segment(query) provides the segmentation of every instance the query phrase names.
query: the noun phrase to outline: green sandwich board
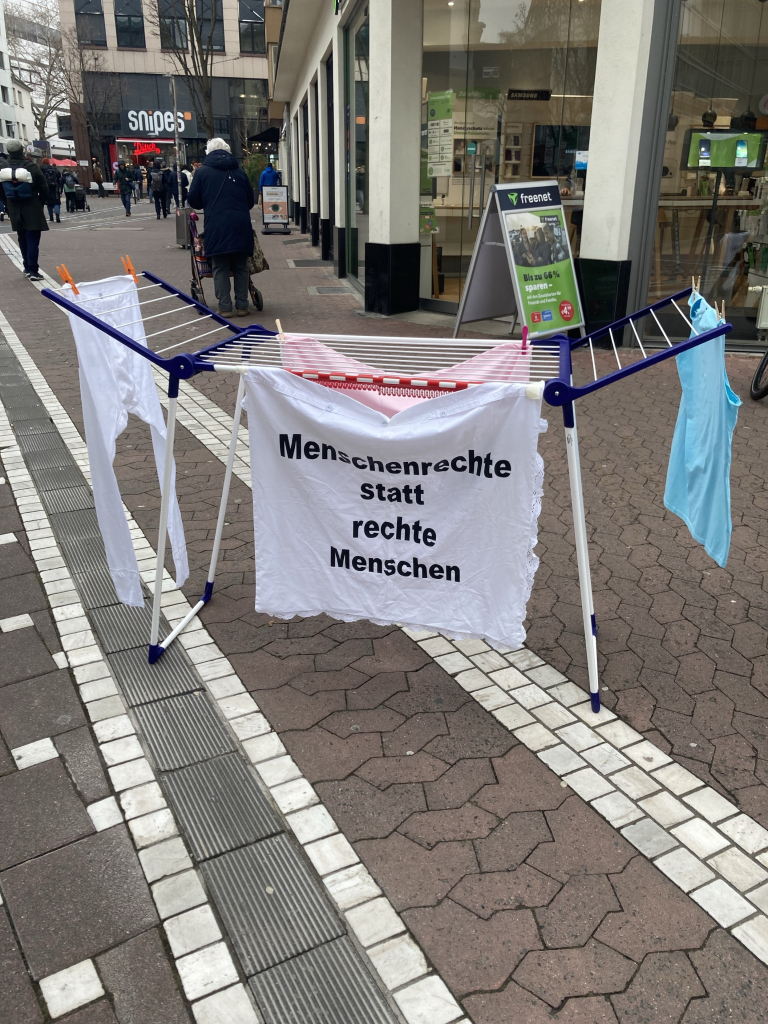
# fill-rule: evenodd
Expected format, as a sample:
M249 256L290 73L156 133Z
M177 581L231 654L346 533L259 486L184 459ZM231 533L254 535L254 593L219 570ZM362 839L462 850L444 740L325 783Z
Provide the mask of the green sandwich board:
M554 180L519 184L496 184L492 186L480 226L456 319L454 338L462 323L512 315L529 329L529 337L541 337L583 326L584 322L558 183Z

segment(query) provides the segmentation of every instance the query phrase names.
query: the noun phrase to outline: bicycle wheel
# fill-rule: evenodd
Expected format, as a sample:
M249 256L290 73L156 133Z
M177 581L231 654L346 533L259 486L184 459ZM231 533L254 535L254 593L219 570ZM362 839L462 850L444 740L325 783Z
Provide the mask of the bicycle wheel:
M768 351L766 351L759 364L751 383L750 394L753 400L760 400L768 394Z

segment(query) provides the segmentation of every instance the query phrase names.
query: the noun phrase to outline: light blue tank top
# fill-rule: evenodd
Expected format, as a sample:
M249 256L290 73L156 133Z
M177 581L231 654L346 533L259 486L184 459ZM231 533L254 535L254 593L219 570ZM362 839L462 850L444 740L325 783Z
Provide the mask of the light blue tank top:
M695 540L702 544L712 559L723 568L726 564L732 533L730 491L731 443L741 401L730 388L725 367L725 336L721 335L676 357L677 366L682 388L682 396L670 454L664 499L665 506L685 522ZM692 295L689 302L694 333L700 334L715 328L719 321L716 311L700 296Z

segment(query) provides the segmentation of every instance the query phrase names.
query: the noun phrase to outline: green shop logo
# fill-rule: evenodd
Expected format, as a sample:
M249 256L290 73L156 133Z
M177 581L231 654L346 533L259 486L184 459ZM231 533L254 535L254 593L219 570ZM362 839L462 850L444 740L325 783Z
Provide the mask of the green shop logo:
M508 194L508 199L512 202L513 206L516 206L518 199L518 193L514 192Z

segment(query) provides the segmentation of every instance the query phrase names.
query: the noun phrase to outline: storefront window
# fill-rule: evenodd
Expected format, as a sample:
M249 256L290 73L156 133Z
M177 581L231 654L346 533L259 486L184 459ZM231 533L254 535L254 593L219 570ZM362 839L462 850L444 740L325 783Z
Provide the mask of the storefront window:
M78 40L83 46L102 47L107 46L104 18L101 0L75 0L75 9L76 27Z
M422 155L421 191L422 225L437 229L422 247L422 298L449 303L446 310L457 306L491 184L557 177L563 194L573 253L578 254L589 145L589 135L601 0L454 0L424 0Z
M145 48L145 42L144 21L141 0L115 0L115 21L118 47L131 48Z
M346 34L346 125L347 147L346 159L347 211L347 273L356 278L364 277L365 247L368 237L369 196L368 191L369 27L368 10L367 6L351 22Z
M764 196L765 148L768 135L768 10L765 4L742 0L686 0L682 8L649 287L649 302L689 285L692 277L701 278L701 291L709 301L726 304L726 317L735 327L728 340L741 344L756 340L756 313L761 291L750 291L768 285L768 190Z

